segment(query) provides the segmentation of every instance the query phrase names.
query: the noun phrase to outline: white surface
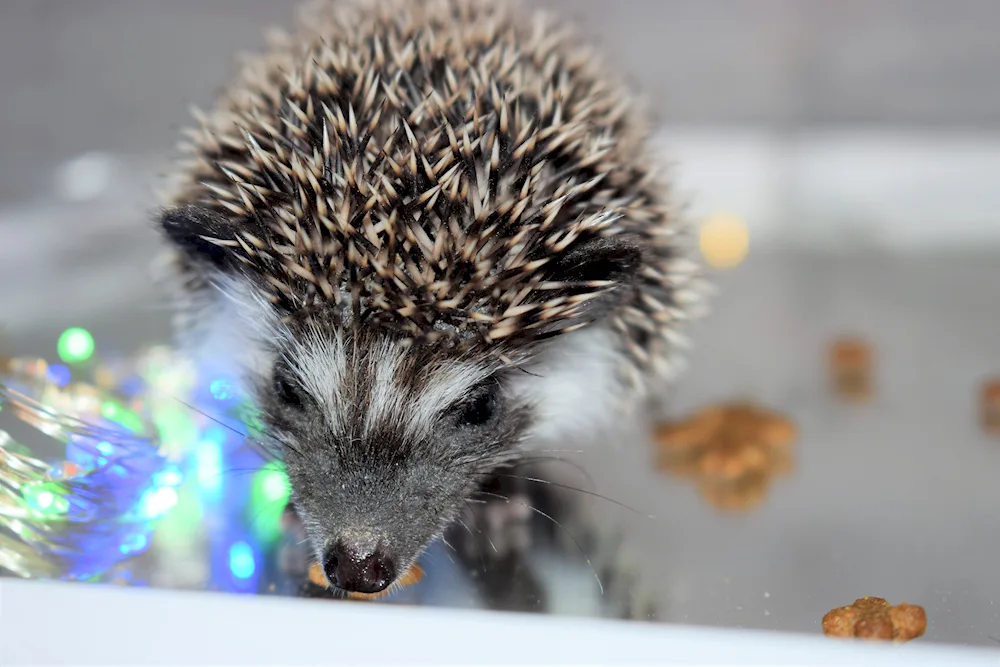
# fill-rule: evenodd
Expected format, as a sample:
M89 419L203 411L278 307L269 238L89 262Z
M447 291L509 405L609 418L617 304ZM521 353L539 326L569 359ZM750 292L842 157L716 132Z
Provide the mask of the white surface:
M696 218L719 212L734 213L748 220L752 245L787 245L828 250L834 247L880 246L899 251L932 251L944 248L980 248L982 244L1000 245L1000 135L956 132L910 132L848 128L781 134L755 130L678 128L665 128L656 139L661 153L670 161L677 194L690 203L689 213Z
M376 663L435 664L539 664L543 663L634 664L739 664L878 665L882 667L932 665L974 666L998 664L995 651L913 643L900 646L849 642L772 633L569 619L520 614L438 610L176 592L0 580L0 664L7 666L41 664L372 664Z

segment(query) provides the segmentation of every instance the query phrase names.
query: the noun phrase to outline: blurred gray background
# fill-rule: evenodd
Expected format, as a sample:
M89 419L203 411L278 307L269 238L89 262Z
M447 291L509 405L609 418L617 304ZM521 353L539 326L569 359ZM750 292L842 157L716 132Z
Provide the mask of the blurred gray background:
M1000 3L991 0L550 0L544 2L576 21L635 82L651 100L663 123L780 126L826 124L887 124L909 126L995 127L1000 121ZM259 45L263 26L288 23L296 3L289 0L6 0L0 4L0 157L0 203L33 197L59 162L92 149L127 154L161 153L172 145L178 125L187 121L187 105L207 103L230 71L234 51Z

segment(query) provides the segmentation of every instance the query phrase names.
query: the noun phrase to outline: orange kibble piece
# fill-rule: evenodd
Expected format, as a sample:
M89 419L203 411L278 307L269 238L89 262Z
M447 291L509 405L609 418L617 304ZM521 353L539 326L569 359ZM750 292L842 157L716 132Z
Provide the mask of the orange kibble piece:
M876 597L865 597L857 600L851 605L831 610L823 617L822 626L824 634L833 637L853 637L865 639L902 642L919 637L926 631L926 614L922 607L905 603L893 607L884 599Z
M702 496L713 506L726 510L744 510L759 504L766 496L769 479L776 474L789 472L792 467L791 447L798 435L795 423L745 401L707 407L687 420L664 425L657 429L656 435L660 445L658 467L677 476L692 477L700 483Z
M317 562L313 562L308 569L308 576L310 581L316 585L325 588L329 588L330 584L321 565Z
M761 437L768 446L776 448L785 448L792 444L797 438L798 434L798 430L795 424L790 420L780 417L774 416L765 421L761 428L762 432Z
M983 428L987 431L994 434L1000 434L1000 380L989 380L983 384L981 391L980 402L980 417Z
M760 505L766 499L768 488L768 481L766 477L759 475L755 475L740 480L735 483L726 483L722 484L707 482L701 484L699 490L702 497L709 504L717 509L730 512L748 511Z
M421 567L417 564L413 564L393 585L382 591L370 594L354 592L347 592L347 598L355 600L372 600L386 596L394 589L415 584L422 580L424 573ZM319 562L314 562L309 568L308 577L313 584L326 588L332 588Z
M856 339L841 339L832 344L830 352L830 366L834 387L837 393L843 397L853 399L862 399L867 397L871 392L872 351L869 345L863 341Z

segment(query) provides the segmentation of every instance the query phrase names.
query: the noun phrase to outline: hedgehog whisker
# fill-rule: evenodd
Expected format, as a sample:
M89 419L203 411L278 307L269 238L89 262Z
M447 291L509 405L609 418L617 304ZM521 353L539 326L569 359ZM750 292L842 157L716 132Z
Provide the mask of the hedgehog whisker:
M173 395L174 399L189 409L205 417L220 426L243 438L245 442L253 445L255 450L265 459L277 460L281 459L280 455L270 450L266 444L254 438L247 433L242 431ZM293 446L288 448L301 455Z
M651 519L655 519L655 515L644 514L635 508L606 496L592 491L558 483L540 478L518 475L491 473L497 477L516 479L554 486L554 487L578 492L590 496L604 500L630 511L645 518ZM476 473L484 475L490 473Z
M476 522L480 521L479 517L471 503L475 499L469 499L464 499L465 503ZM478 550L481 568L481 571L485 574L487 570L486 562L482 552ZM469 529L470 535L475 543L475 537ZM477 532L482 533L482 529L477 526ZM468 531L468 526L466 526L466 527Z
M445 537L441 536L441 540L445 545L447 547L457 554L458 554L457 549L448 542ZM444 554L448 559L450 563L455 564L455 561L449 553L445 550Z
M592 562L576 538L558 521L550 515L532 505L515 500L513 500L506 496L486 491L479 491L479 493L499 499L503 500L508 503L512 503L520 505L542 516L550 521L568 536L578 549L590 568L595 579L598 584L601 595L604 596L604 587L596 570Z
M187 402L175 396L172 396L175 400L194 412L195 412L209 419L218 425L222 426L233 433L245 438L251 439L248 433L242 431L230 425Z
M458 518L457 521L462 527L466 529L470 536L474 536L470 527L460 518ZM477 531L481 532L481 529L477 527ZM470 505L470 510L472 509Z
M589 484L593 487L596 487L596 482L587 470L580 464L565 458L556 456L534 456L530 457L524 457L512 467L515 469L534 463L547 461L566 464L581 473ZM559 450L548 450L551 451L561 451Z

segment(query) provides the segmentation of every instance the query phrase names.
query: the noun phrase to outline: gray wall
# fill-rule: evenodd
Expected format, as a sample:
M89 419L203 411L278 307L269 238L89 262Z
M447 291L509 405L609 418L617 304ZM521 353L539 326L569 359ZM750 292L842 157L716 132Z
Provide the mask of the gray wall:
M985 126L1000 125L1000 2L990 0L548 0L599 39L612 60L624 68L651 99L663 121L675 123L743 124L836 123ZM186 121L189 102L205 103L227 74L234 50L258 45L261 27L273 22L287 23L295 3L287 0L3 0L0 7L0 203L31 198L58 162L91 149L137 155L160 154L172 144L178 124Z

